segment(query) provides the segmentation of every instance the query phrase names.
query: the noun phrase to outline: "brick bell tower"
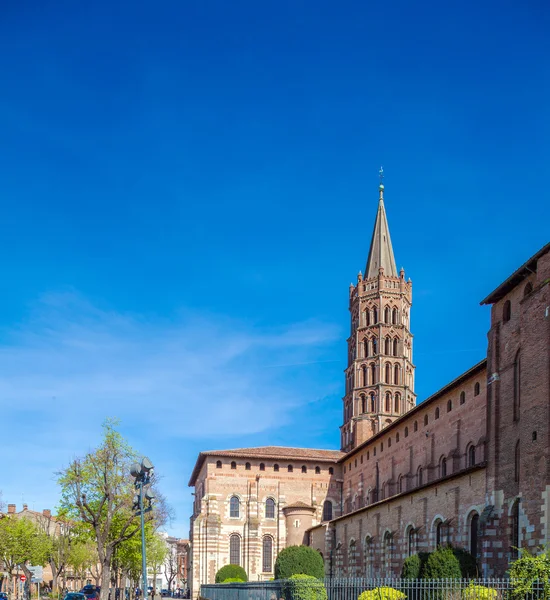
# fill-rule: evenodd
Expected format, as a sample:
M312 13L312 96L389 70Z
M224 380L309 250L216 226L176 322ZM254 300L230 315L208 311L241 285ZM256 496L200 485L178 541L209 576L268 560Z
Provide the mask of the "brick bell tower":
M341 447L343 451L349 451L371 437L394 420L415 406L414 379L415 368L412 362L412 335L410 331L410 311L412 303L412 280L405 281L404 269L397 273L384 204L383 170L381 168L378 207L364 278L360 271L355 285L351 284L349 291L349 308L351 315L351 334L348 340L348 365L345 371L346 385L343 399L344 415L341 431Z

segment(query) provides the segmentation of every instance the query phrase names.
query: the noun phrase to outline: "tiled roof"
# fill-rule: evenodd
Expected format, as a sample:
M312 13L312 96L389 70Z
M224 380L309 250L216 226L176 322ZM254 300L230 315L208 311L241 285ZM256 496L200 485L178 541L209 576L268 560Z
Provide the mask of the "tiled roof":
M273 446L265 446L261 447L241 448L222 450L213 450L200 452L189 482L189 486L193 486L206 457L211 456L243 458L280 460L284 459L291 460L307 460L323 462L336 462L346 455L342 452L337 450L330 450Z

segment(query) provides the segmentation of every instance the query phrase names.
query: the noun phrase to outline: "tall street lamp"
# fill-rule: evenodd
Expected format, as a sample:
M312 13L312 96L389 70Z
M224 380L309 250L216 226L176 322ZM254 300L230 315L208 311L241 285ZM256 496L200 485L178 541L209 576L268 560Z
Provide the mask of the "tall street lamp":
M147 588L147 576L146 553L144 521L144 513L152 510L151 502L154 496L150 488L143 489L150 484L153 473L153 465L147 457L143 457L141 464L136 463L132 465L130 472L135 480L135 487L138 492L134 498L134 502L133 509L140 515L141 525L142 564L142 586L143 600L146 600ZM145 499L147 502L147 508L144 504Z

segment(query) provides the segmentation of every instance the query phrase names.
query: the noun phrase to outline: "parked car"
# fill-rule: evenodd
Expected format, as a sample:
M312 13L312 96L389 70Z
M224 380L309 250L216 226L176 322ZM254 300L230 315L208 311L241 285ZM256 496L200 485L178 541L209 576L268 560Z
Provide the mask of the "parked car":
M84 595L87 600L98 600L100 595L100 587L90 584L89 584L81 588L80 593Z
M87 600L87 596L84 593L80 592L69 592L65 595L64 600Z
M170 591L169 593L168 589L162 589L161 592L161 596L164 597L169 597L170 595Z

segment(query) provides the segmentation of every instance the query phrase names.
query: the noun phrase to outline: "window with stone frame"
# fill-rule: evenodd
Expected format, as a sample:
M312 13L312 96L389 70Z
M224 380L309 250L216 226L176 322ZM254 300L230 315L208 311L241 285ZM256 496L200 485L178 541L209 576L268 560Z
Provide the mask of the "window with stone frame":
M322 520L324 521L328 521L332 520L333 516L333 509L332 502L329 500L325 500L323 506L323 515Z
M471 516L470 521L469 550L471 555L477 560L478 556L478 543L479 521L479 514L475 513Z
M267 498L265 504L265 515L266 519L274 519L275 517L275 512L276 504L274 499L272 498Z
M241 563L240 541L240 536L237 534L232 534L229 539L230 555L230 564L236 565L240 565Z
M411 526L408 530L408 534L407 538L408 546L407 548L408 556L411 556L417 553L417 533L415 528Z
M476 462L476 450L474 445L470 443L468 450L467 456L468 462L468 467L472 467L475 466Z
M239 518L240 516L240 499L236 496L232 496L230 499L230 517L233 518Z
M273 539L270 535L263 536L262 549L262 571L265 573L272 573L273 557Z
M442 457L440 461L440 477L446 477L447 475L447 461L445 457Z

